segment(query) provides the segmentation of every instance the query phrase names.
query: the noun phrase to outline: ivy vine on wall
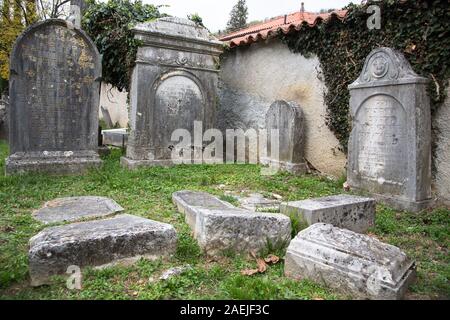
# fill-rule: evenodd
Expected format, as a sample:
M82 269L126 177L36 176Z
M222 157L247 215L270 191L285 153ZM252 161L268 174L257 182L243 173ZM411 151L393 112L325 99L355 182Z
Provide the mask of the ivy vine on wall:
M404 1L383 0L379 1L370 1L365 6L349 4L347 17L342 21L334 16L327 21L319 23L311 28L306 24L297 32L280 36L290 49L305 56L317 55L320 60L324 77L328 90L325 96L325 101L328 108L326 121L328 126L340 141L343 151L347 152L347 143L351 128L351 120L349 116L349 93L347 86L357 79L363 67L367 55L375 48L384 46L393 48L403 52L415 71L420 75L430 79L429 93L433 112L442 104L445 98L445 91L450 75L449 69L450 53L450 8L448 0L424 0ZM369 4L379 5L381 12L381 29L368 30L367 21L371 14L366 12Z

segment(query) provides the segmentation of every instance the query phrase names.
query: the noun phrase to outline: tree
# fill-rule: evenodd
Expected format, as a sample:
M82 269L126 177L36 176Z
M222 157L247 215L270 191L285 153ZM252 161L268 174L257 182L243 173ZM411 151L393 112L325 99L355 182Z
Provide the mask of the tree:
M227 32L231 32L236 31L245 27L246 27L247 20L248 16L248 8L246 4L246 0L238 0L237 4L234 6L230 14L230 18L227 24Z
M0 78L4 80L1 82L3 87L9 78L9 66L10 54L13 46L16 39L25 28L35 22L38 18L36 10L36 5L34 0L3 0L0 9L1 13L0 18L0 28L2 31L0 34Z
M141 41L134 39L134 34L131 29L135 24L155 19L161 17L159 10L160 6L144 4L139 0L110 0L103 2L91 0L82 19L82 27L89 35L96 45L99 51L103 56L102 63L102 79L120 90L124 89L129 91L131 72L135 64L137 49Z

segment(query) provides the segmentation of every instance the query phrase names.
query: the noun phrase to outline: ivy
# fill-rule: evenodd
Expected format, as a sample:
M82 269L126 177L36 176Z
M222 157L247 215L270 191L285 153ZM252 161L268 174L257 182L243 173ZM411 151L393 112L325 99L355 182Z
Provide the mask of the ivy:
M351 121L349 113L349 97L348 85L357 79L363 67L367 55L374 49L382 46L394 48L402 52L410 63L415 72L422 76L430 79L429 94L431 99L432 113L445 101L445 91L450 75L449 69L450 53L450 9L448 0L409 0L403 1L382 0L372 1L363 6L351 4L347 7L348 11L347 17L342 21L335 16L310 28L306 22L298 32L286 35L279 35L292 51L307 56L316 55L320 60L325 82L328 90L325 96L327 111L326 123L340 141L343 151L347 151L348 138L351 130ZM369 30L366 25L370 14L365 11L370 4L378 5L381 9L381 18L382 28L378 30Z
M86 11L83 17L82 26L93 40L102 56L102 77L104 81L121 90L125 89L129 92L131 73L135 64L137 49L139 45L139 41L134 39L132 28L135 24L152 20L161 17L159 10L160 6L144 4L139 0L109 0L105 2L90 0Z

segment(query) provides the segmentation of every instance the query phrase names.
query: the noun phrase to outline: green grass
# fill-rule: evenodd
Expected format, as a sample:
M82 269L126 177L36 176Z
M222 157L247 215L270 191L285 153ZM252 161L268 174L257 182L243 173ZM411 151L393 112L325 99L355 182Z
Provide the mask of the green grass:
M342 181L335 182L325 178L311 175L296 177L284 173L273 176L260 176L260 167L253 165L178 166L171 168L153 168L130 171L121 168L119 164L120 150L114 150L111 155L105 158L103 168L82 176L58 177L34 174L10 177L0 175L0 298L5 299L338 299L342 297L318 285L305 281L293 281L283 277L283 262L270 267L266 273L250 277L241 275L241 270L255 268L255 262L250 259L230 254L214 261L207 259L202 253L185 222L182 214L178 213L171 200L172 192L188 189L207 191L235 204L234 198L225 195L225 191L258 193L267 194L272 192L283 196L284 200L296 200L342 193ZM32 219L31 213L45 202L60 197L85 195L107 196L115 200L129 213L172 224L177 230L179 239L176 253L172 258L153 262L143 260L130 267L116 267L103 270L86 269L83 273L83 288L80 292L66 289L65 277L56 277L53 285L36 288L29 287L27 259L28 240L45 227ZM448 252L449 238L449 209L440 209L419 215L401 213L379 206L377 224L372 232L378 237L401 248L418 261L418 283L412 289L412 294L419 298L446 298L450 297ZM170 267L192 265L190 270L167 281L158 281L158 277ZM0 141L0 171L4 172L4 158L8 155L7 145Z

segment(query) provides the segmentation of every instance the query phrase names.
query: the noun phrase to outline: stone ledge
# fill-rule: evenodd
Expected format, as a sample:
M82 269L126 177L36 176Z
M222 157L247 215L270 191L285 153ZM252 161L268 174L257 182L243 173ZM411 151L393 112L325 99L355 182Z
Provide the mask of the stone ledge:
M299 218L301 221L309 226L316 223L322 223L331 224L336 227L343 228L360 233L365 233L370 228L375 225L375 221L376 203L375 199L355 196L351 195L339 195L307 200L282 203L280 207L282 213L289 216L293 215Z
M124 211L122 207L113 200L108 198L87 196L88 197L72 197L56 199L45 203L43 207L37 210L33 213L33 217L37 220L45 224L68 222L74 222L86 219L104 218Z
M318 223L304 230L291 242L287 251L285 262L285 275L296 280L307 279L323 284L344 294L349 294L358 299L373 299L377 300L388 299L402 299L411 283L416 279L415 262L410 260L399 248L383 243L374 238L347 230L334 227L330 225Z
M50 283L50 276L65 274L69 266L77 266L81 268L89 266L94 267L107 266L122 262L129 263L142 257L152 259L173 254L176 249L177 238L175 229L170 225L135 216L125 214L109 219L96 221L76 223L57 227L46 228L30 240L29 261L29 269L32 287Z

